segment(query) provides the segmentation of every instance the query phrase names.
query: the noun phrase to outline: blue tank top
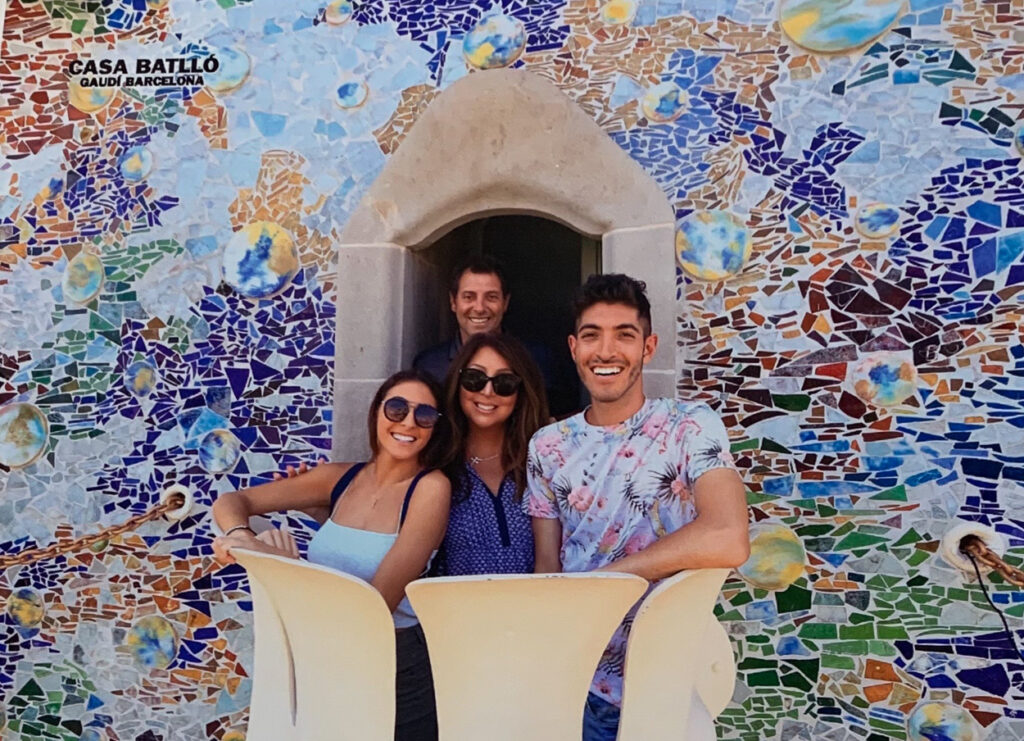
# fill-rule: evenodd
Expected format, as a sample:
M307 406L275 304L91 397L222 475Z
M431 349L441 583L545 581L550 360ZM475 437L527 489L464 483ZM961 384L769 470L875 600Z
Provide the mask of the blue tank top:
M337 482L331 494L330 517L316 533L310 542L307 557L310 562L329 567L354 576L368 582L372 580L381 562L398 537L398 533L383 533L348 527L335 523L332 518L336 506L344 491L367 463L355 463ZM393 613L395 628L407 628L418 624L418 620L407 598L403 598ZM399 530L404 521L412 495L418 482L429 471L423 470L414 477L405 494L399 522ZM427 561L428 570L436 550Z

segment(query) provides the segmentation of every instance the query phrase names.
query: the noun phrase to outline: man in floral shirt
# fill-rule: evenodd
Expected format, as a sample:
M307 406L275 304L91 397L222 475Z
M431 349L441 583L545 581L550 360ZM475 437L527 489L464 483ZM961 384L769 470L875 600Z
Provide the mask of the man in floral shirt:
M575 329L568 342L581 379L593 400L584 412L541 429L531 440L523 508L533 519L537 572L580 572L598 570L634 573L653 582L685 569L739 566L750 555L744 487L732 464L726 430L714 412L704 404L644 397L641 372L656 350L658 339L651 331L651 314L643 283L623 275L595 275L581 288L575 303ZM622 679L631 612L613 637L598 666L584 716L583 741L615 741L622 698Z

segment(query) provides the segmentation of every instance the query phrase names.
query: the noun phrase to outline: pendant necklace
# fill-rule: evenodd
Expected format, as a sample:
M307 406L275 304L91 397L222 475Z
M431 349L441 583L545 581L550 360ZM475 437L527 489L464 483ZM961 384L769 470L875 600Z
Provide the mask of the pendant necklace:
M468 461L472 466L476 466L481 463L489 461L495 459L500 455L500 450L499 452L487 457L469 456Z

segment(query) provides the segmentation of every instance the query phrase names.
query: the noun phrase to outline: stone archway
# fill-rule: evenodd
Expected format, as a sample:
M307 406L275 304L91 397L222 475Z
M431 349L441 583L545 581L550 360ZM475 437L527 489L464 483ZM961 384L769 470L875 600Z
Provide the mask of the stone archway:
M410 362L417 349L422 310L443 289L417 251L451 229L473 219L495 214L529 214L552 219L601 240L603 271L627 273L647 282L656 332L663 344L645 373L645 388L650 395L675 395L675 303L674 211L659 186L576 105L550 82L524 70L494 70L474 73L453 84L430 104L391 157L347 223L339 247L333 460L357 460L366 455L365 412L373 392L384 378Z

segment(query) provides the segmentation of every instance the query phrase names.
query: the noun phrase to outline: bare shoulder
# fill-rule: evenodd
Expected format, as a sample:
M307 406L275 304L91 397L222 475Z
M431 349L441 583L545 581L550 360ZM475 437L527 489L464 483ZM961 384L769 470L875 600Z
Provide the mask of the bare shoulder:
M356 463L350 462L330 462L321 464L310 470L310 472L317 471L321 472L326 477L333 478L337 478L345 474Z
M306 487L315 487L316 490L329 493L337 483L354 464L350 462L330 462L320 464L295 477L292 481L303 482Z
M423 527L439 527L443 530L446 523L450 507L451 495L451 487L447 478L441 471L432 471L423 476L418 482L409 502L409 514L407 522L414 522Z
M435 497L433 496L445 497L449 496L451 491L451 485L449 479L440 470L434 470L426 474L422 477L417 485L416 494L429 492L428 496Z

